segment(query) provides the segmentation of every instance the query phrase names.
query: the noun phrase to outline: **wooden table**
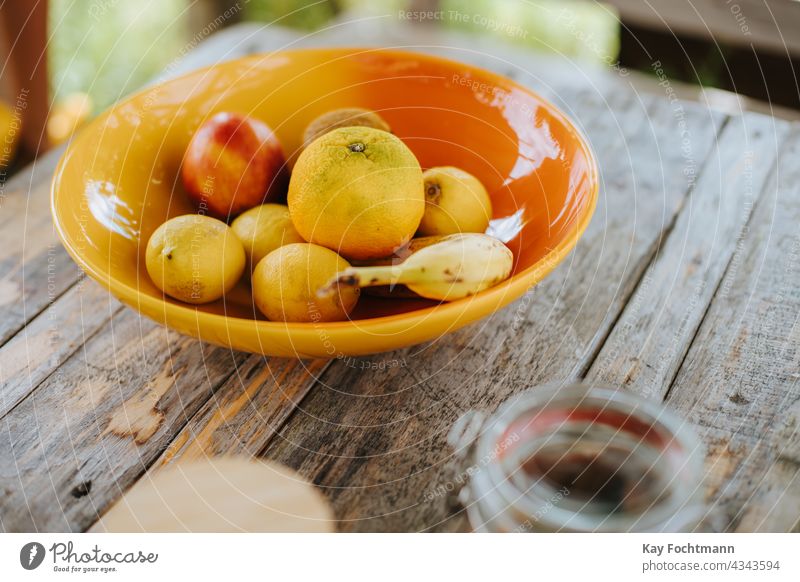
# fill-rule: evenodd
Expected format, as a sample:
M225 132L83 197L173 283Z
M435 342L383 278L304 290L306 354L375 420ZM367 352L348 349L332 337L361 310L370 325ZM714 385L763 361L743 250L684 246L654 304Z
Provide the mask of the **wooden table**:
M510 307L488 319L432 343L352 361L307 361L267 358L206 345L166 330L124 307L80 273L55 238L49 214L49 183L59 151L44 157L6 183L0 201L0 380L0 527L7 531L86 530L134 481L164 465L211 455L246 455L274 459L295 468L321 488L333 504L341 530L462 530L467 527L463 512L442 497L425 494L454 475L456 461L445 440L449 427L466 409L492 410L510 395L547 381L581 378L607 383L664 400L693 424L707 445L708 494L718 530L798 530L800 450L800 129L786 122L755 114L730 116L673 98L669 79L664 78L661 95L640 94L626 71L594 71L562 59L495 46L485 39L466 38L379 19L336 25L326 32L305 38L284 30L242 24L215 35L166 71L168 75L227 58L289 46L351 44L408 46L476 63L531 85L564 109L586 133L598 156L602 175L601 199L591 226L569 258L550 277Z

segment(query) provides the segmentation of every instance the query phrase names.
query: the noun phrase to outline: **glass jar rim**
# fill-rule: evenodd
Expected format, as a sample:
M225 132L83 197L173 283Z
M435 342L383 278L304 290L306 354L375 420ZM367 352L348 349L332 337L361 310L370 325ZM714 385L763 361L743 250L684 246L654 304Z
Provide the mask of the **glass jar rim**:
M557 406L559 402L572 403L589 398L603 400L614 410L623 409L662 427L669 436L670 444L676 444L685 456L681 470L698 476L681 489L682 495L672 497L665 503L652 506L641 512L621 515L602 515L582 514L553 504L537 521L554 529L560 524L569 523L569 530L588 531L626 531L625 526L630 530L668 524L676 520L675 526L701 518L703 510L698 498L702 493L702 471L704 459L704 447L686 422L661 403L624 389L618 389L602 384L572 382L564 383L553 382L529 389L507 400L485 421L484 428L477 437L475 453L477 459L494 459L486 465L485 484L492 488L511 505L527 516L535 516L538 506L512 480L493 454L511 426L531 410Z

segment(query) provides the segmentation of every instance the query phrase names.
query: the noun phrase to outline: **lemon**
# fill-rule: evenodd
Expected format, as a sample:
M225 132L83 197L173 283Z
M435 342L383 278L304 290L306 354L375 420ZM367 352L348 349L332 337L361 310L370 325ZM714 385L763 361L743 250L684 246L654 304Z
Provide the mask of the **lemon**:
M239 216L232 222L231 227L243 244L249 268L251 271L262 258L277 248L286 244L305 242L296 230L291 220L288 209L285 205L275 204L266 204L249 209Z
M485 233L492 215L491 201L484 186L475 176L459 168L446 166L431 168L423 173L425 188L425 212L419 227L419 234L425 236L465 233Z
M253 296L257 307L269 319L275 321L306 322L319 322L345 320L356 304L359 296L358 289L350 288L321 297L317 296L317 290L324 286L333 276L349 267L349 263L333 251L314 244L297 243L282 246L269 254L257 264L252 277Z
M422 170L413 153L399 138L389 133L369 127L346 127L331 131L312 142L299 156L291 177L288 194L288 206L293 223L302 237L308 241L334 250L346 258L363 260L388 256L397 248L407 243L416 231L425 209Z
M382 117L371 110L355 107L338 109L327 112L314 119L304 131L303 142L306 146L322 135L332 130L344 127L360 126L369 127L389 132L391 128Z
M146 268L154 284L167 295L188 303L201 304L219 299L237 283L243 272L245 264L245 253L241 241L224 222L207 216L193 214L175 217L167 221L157 228L149 239L146 250Z

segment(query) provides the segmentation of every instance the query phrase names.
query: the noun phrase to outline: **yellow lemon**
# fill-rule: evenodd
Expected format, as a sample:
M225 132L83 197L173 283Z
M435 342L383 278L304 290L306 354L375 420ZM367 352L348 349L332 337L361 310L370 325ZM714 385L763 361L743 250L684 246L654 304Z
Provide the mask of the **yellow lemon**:
M304 146L308 145L317 138L330 131L339 128L357 126L370 127L388 132L391 131L390 127L382 117L371 110L355 107L338 109L327 112L317 117L309 124L304 132L303 139Z
M286 244L306 242L296 230L291 220L287 206L278 204L266 204L249 209L239 216L232 222L231 227L243 244L250 271L256 266L261 259L274 250Z
M346 127L331 131L312 142L300 155L292 173L288 194L288 206L293 223L304 239L331 249L349 259L365 260L387 256L410 240L418 227L425 208L422 171L413 153L399 138L387 132L367 127Z
M257 264L252 277L253 296L258 309L269 319L275 321L306 322L319 322L345 320L356 304L359 296L358 289L352 288L342 289L341 293L335 292L323 297L317 296L317 291L327 283L337 274L350 266L347 261L331 250L314 244L296 243L283 246L270 253Z
M245 264L245 253L241 241L224 222L210 217L192 214L172 218L157 228L149 239L146 250L146 268L154 284L166 294L182 301L195 304L207 303L219 299L237 283L243 272Z
M485 187L476 177L456 167L434 167L423 173L425 188L425 212L419 227L419 234L426 236L465 233L485 233L492 215L491 201Z

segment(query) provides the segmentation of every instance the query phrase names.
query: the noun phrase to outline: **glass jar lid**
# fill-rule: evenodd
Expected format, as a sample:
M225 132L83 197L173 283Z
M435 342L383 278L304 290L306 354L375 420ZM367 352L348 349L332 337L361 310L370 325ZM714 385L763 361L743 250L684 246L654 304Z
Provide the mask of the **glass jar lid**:
M702 482L704 450L688 424L658 402L646 399L631 392L602 386L550 384L532 389L510 399L482 424L474 446L473 464L467 492L462 497L473 527L485 531L682 531L694 528L704 515Z

